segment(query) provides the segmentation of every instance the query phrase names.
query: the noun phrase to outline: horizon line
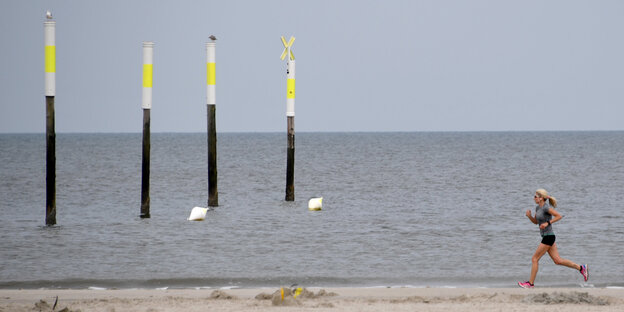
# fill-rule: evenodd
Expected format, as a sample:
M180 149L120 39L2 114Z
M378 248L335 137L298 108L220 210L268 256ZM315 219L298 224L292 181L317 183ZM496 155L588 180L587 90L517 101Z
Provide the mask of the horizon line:
M620 130L384 130L380 131L366 130L318 131L299 131L295 133L525 133L548 132L622 132L624 129ZM55 134L142 134L142 131L105 131L101 132L87 131L56 131ZM287 133L285 131L217 131L217 133L228 134L252 134L254 133L263 134ZM149 133L164 134L203 134L207 131L152 131ZM40 132L0 132L0 135L13 134L46 134L46 131Z

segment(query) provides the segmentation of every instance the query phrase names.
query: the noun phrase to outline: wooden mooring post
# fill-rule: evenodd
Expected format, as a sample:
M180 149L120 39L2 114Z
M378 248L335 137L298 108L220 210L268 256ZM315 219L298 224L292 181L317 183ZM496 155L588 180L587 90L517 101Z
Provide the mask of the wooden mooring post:
M150 175L150 114L152 102L153 61L153 42L143 42L143 85L142 98L143 120L142 162L142 177L141 200L140 218L150 218L150 197L149 193Z
M295 59L291 49L295 39L292 35L287 43L285 39L282 35L281 40L285 49L281 56L281 60L287 57L287 91L286 95L287 137L288 141L287 146L287 161L286 180L285 201L295 201L294 178L295 144L294 118L295 114Z
M56 173L55 140L55 110L54 106L55 98L55 27L55 21L53 21L51 13L48 11L46 15L47 20L44 24L45 74L45 91L46 113L46 225L51 226L56 224Z
M211 42L206 42L207 66L207 133L208 155L208 207L214 207L218 206L217 167L217 144L216 121L216 62L216 36L210 36Z

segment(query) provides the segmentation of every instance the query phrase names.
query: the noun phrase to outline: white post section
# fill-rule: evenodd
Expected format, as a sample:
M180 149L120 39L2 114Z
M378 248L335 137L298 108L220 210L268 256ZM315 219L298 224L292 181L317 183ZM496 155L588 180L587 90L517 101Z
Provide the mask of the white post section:
M44 34L45 56L45 96L55 96L55 54L55 21L45 21L44 24Z
M154 42L143 42L143 81L142 104L142 109L151 109L152 103L152 93L153 71L153 52Z
M216 71L215 67L216 55L215 57L216 51L216 43L212 42L208 42L210 43L206 43L207 65L207 96L206 100L208 105L212 105L216 104L216 93L215 95L216 87Z
M286 115L289 117L295 117L295 60L289 58L287 62L287 98Z
M295 117L295 58L293 53L291 49L295 39L296 38L291 36L288 43L282 35L281 40L284 46L284 50L281 56L281 60L287 59L287 102L286 113L287 117Z

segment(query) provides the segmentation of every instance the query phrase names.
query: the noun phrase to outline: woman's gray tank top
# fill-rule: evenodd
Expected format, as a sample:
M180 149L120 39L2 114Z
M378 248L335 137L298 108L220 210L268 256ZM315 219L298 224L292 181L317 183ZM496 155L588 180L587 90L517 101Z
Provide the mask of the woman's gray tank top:
M552 219L552 215L548 212L551 207L548 203L544 203L543 207L539 208L541 207L538 205L536 207L536 218L538 222L538 226L541 224L551 220ZM552 225L548 225L545 229L540 229L540 233L542 237L548 235L554 235L554 232L552 228Z

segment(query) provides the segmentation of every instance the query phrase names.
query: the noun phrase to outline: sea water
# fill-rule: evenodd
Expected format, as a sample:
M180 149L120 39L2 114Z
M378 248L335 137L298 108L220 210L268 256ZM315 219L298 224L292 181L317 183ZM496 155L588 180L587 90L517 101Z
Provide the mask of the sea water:
M575 262L589 264L590 282L585 284L577 271L553 264L548 255L541 259L537 283L543 286L624 287L624 132L420 132L412 133L296 133L295 202L285 202L286 155L287 139L286 133L226 133L218 135L218 184L219 206L208 212L205 222L186 221L193 206L207 206L207 142L205 134L154 133L151 137L151 176L150 181L151 219L139 219L141 190L141 134L57 134L56 147L57 226L45 227L45 134L0 134L0 288L62 287L81 288L122 288L253 287L297 284L304 286L514 287L517 281L529 278L531 258L540 241L539 230L525 215L526 209L534 210L533 193L543 187L559 200L557 210L565 217L554 225L560 255ZM323 211L308 211L309 198L323 196Z

